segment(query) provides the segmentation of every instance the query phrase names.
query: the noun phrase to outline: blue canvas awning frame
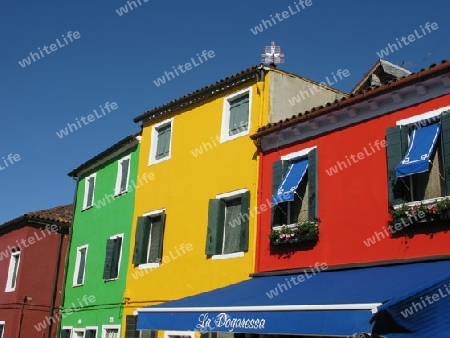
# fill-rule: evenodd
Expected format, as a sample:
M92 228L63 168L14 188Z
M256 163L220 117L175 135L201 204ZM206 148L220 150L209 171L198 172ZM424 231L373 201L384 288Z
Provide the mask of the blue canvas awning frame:
M282 202L293 201L295 196L296 191L298 186L304 177L308 168L308 159L306 158L300 160L294 161L290 164L286 174L277 190L275 192L272 199L272 204L277 204Z

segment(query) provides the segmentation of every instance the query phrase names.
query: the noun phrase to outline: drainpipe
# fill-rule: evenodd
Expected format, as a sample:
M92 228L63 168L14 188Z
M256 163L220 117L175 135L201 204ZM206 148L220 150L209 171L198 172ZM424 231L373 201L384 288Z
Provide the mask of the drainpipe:
M76 185L73 200L73 212L72 223L69 227L69 235L64 266L64 274L62 284L61 297L60 301L61 307L64 303L65 291L66 281L67 283L68 268L68 264L70 253L71 244L72 238L73 226L75 218L76 207L77 199L77 195L79 179L78 177L74 177L72 178L76 181ZM57 337L61 336L60 335L62 314L59 320L58 319L57 333Z
M57 255L56 268L54 275L52 291L52 296L49 314L49 319L53 318L53 313L55 308L55 304L57 291L57 286L60 269L61 256L63 239L64 238L64 234L63 230L64 227L61 223L59 226L60 233L57 251ZM47 331L46 338L50 338L53 325L53 320L49 320L49 324L47 328Z

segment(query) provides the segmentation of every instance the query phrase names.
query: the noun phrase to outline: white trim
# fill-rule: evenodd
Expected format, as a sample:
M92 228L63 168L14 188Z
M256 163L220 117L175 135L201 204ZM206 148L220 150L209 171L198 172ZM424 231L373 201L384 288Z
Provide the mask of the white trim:
M105 281L111 281L118 280L120 275L120 269L122 256L122 252L124 241L124 233L120 233L122 234L117 234L110 237L108 238L111 239L122 238L122 242L121 244L119 257L118 266L118 270L117 277L104 280ZM105 258L106 260L106 257Z
M213 260L227 259L234 258L242 257L244 256L244 252L233 252L235 253L224 254L216 255L212 255L211 258Z
M141 216L147 217L156 216L165 212L166 209L164 208L156 210L149 212L145 213Z
M109 329L117 329L118 331L118 337L120 337L121 331L121 326L119 325L102 325L102 338L105 338L106 336L106 330Z
M190 336L191 338L195 338L195 332L193 331L164 331L164 338L171 338L171 336Z
M251 86L247 88L227 96L223 100L223 108L221 126L221 132L220 143L223 143L227 141L232 140L245 135L248 135L251 127L252 95L252 88ZM249 105L248 120L247 129L239 133L230 136L229 133L230 108L230 102L238 98L246 95L248 93L249 99Z
M115 192L114 196L117 196L128 192L131 163L131 154L129 154L117 161L118 165L118 169L116 179ZM128 166L125 190L121 192L120 189L122 178L122 163L126 160L128 160Z
M162 264L158 263L146 263L144 264L139 264L138 267L139 270L143 270L151 268L151 269L156 268L157 268Z
M83 206L82 210L85 210L91 208L94 204L95 193L96 177L96 173L90 175L85 178L85 186L83 202ZM89 179L93 177L94 179L92 195L92 203L91 205L87 205L88 194L89 190Z
M317 146L312 146L314 147L307 148L300 151L294 152L283 156L282 155L280 159L283 160L291 160L300 157L308 155L311 151L317 148Z
M11 252L10 260L9 264L7 281L6 285L5 292L11 292L15 290L17 286L17 281L19 273L21 250L16 250L15 252ZM17 261L17 265L15 271L15 275L14 277L15 281L14 286L11 285L13 280L14 270Z
M149 166L155 164L168 160L171 158L171 153L173 133L173 124L174 118L172 117L161 122L153 125L151 131L151 140L149 160L148 164ZM169 154L165 157L157 160L155 157L156 157L157 146L158 142L158 134L157 129L158 129L167 125L170 124L171 128L169 150Z
M87 259L89 243L81 246L77 247L76 253L75 270L74 268L73 282L72 287L76 287L79 286L84 285L86 268ZM80 250L84 248L86 248L85 259L84 269L83 274L83 281L81 284L77 284L77 277L79 272L80 264L80 256L81 258Z
M216 199L221 199L226 200L233 199L240 196L249 191L248 189L240 189L229 192L216 195Z
M220 307L182 307L174 308L170 307L164 308L154 308L156 307L140 308L137 309L138 313L151 312L203 312L242 312L246 311L253 312L280 311L310 311L333 310L372 310L382 305L382 303L359 303L357 304L338 304L304 305L285 305L263 306L242 306Z
M443 112L450 109L450 106L445 106L447 107L442 107L422 114L416 115L412 117L396 121L396 125L406 125L414 123L422 120L429 119L435 117L439 115Z

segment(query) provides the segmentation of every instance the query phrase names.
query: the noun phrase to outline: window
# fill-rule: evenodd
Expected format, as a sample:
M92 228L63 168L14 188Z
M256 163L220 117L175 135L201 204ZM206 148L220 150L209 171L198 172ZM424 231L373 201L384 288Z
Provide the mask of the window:
M3 336L5 323L4 321L0 321L0 338L1 338L5 337Z
M195 332L187 331L164 331L164 338L194 338L196 337Z
M213 255L225 255L247 251L248 247L249 215L250 192L244 189L216 196L216 199L209 200L207 237L205 251L206 255L210 255L214 258L221 258Z
M123 234L119 235L113 236L107 239L105 260L103 278L105 280L118 279L121 257L121 251L123 238Z
M129 175L130 163L131 155L128 155L118 161L118 170L115 189L115 195L119 195L124 193L127 192L128 188Z
M120 338L120 326L110 325L106 325L102 326L102 338Z
M97 336L97 328L95 327L87 327L85 333L85 338L96 338Z
M77 248L77 254L76 258L74 275L73 280L73 286L77 286L82 285L84 284L85 268L87 255L88 245L86 245Z
M133 264L140 265L144 264L143 268L150 267L154 267L159 266L162 258L163 243L165 219L165 210L157 210L138 218L135 240L135 248L133 258Z
M309 148L302 151L285 156L280 160L273 163L272 182L273 195L272 204L272 227L284 225L288 225L303 221L317 219L317 148Z
M61 331L61 338L71 338L72 328L66 327L64 327Z
M231 140L249 133L250 126L251 88L243 90L224 98L224 104L222 118L221 138L221 142Z
M125 338L156 338L157 336L157 331L149 330L137 330L136 327L136 320L137 320L136 316L131 315L127 315L126 317L126 321Z
M152 129L152 136L149 165L158 163L171 158L171 144L173 124L173 118L164 121L160 123L154 125Z
M85 336L85 330L83 329L73 329L73 333L72 337L75 338L84 338Z
M93 174L85 178L85 189L83 205L83 209L87 209L93 206L94 196L94 190L95 186L96 174Z
M450 195L450 115L447 111L427 120L421 120L413 124L406 119L403 124L387 129L386 139L387 143L388 187L389 197L389 205L393 206L415 201L428 200Z
M15 290L17 282L18 271L20 262L20 257L21 251L17 249L13 249L10 259L10 262L8 272L7 282L5 292L10 292Z

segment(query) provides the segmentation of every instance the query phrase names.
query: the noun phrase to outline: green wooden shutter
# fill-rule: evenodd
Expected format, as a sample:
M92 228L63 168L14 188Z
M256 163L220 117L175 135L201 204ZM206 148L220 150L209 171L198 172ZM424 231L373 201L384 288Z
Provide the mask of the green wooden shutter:
M114 239L114 245L113 252L111 270L110 268L111 273L110 278L116 278L118 277L119 267L119 263L121 250L122 242L122 237L118 237Z
M84 279L84 273L86 257L86 248L83 248L79 250L80 254L80 258L77 276L77 284L82 284Z
M273 162L272 167L272 189L271 200L282 182L283 178L286 173L289 166L289 161L286 161L281 160ZM271 207L271 214L272 212L271 221L271 227L276 226L282 224L274 224L278 222L275 219L275 211L277 207L277 204L273 204Z
M310 150L308 157L308 219L318 219L318 167L317 148Z
M158 159L168 156L170 148L171 123L162 127L157 130L158 135L157 144L157 149L155 158Z
M207 231L206 246L205 251L206 255L213 255L222 253L223 232L225 216L225 201L218 199L209 199L208 216L208 226Z
M127 187L128 176L129 164L130 163L129 159L126 159L121 162L121 177L120 188L120 192L122 192L126 191Z
M62 329L61 336L63 338L70 338L71 333L70 330L64 329L63 331Z
M390 206L401 204L407 202L405 195L405 188L401 181L397 179L395 168L402 160L407 150L408 144L408 128L404 126L396 126L387 129L386 133L387 149L387 160L388 182L388 198Z
M106 251L104 267L103 280L107 280L112 278L111 274L113 262L114 249L115 245L115 240L113 239L108 239L107 242L106 247Z
M139 338L139 331L137 331L136 326L137 317L133 315L127 315L126 318L125 334L125 338Z
M138 217L135 238L135 246L134 250L132 263L136 265L146 263L147 257L147 250L149 243L148 244L150 227L149 221L150 221L148 217L142 216L144 217Z
M229 116L230 114L229 129L229 135L231 136L247 129L248 125L249 113L249 97L250 96L246 95L234 100L230 104L230 111Z
M95 177L90 177L88 180L88 188L86 205L87 207L91 206L93 201L94 185L95 181Z
M164 234L165 218L165 213L163 212L156 217L154 219L158 218L158 221L153 221L151 227L152 225L152 235L156 233L158 234L158 238L153 238L153 235L151 241L152 251L156 252L157 256L153 258L150 262L155 263L159 263L162 261L163 245Z
M445 182L445 195L448 196L450 195L450 110L441 114L441 137L443 164L443 175Z
M250 192L248 191L242 195L241 200L241 221L242 219L241 228L241 233L239 247L240 247L240 251L248 251L249 233L249 229L250 207Z
M94 330L88 330L90 329L86 330L85 334L85 338L96 338L95 333L97 332Z

